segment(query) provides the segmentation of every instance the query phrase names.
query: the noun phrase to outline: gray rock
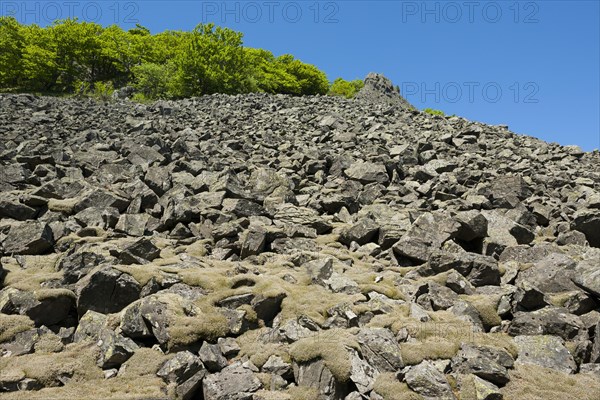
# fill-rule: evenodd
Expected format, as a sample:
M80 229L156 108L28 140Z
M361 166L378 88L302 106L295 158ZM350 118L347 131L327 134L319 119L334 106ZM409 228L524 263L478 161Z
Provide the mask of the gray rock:
M112 331L105 329L100 332L98 341L98 345L100 348L100 353L97 362L98 366L104 369L120 366L122 364L130 358L138 347L131 339L122 336Z
M199 352L200 359L208 371L212 373L220 371L228 365L227 359L223 355L220 350L219 346L215 344L209 344L208 342L204 342Z
M580 318L570 313L565 308L551 307L546 307L539 310L528 312L516 312L507 332L512 336L525 335L556 335L566 340L572 339L578 335L583 326L583 323Z
M252 371L238 364L234 364L226 368L221 372L207 376L203 381L203 394L205 399L226 400L252 400L254 392L258 391L262 386L260 382Z
M139 298L141 289L137 281L131 276L111 267L106 267L95 272L78 282L77 301L77 308L79 315L83 315L86 311L91 310L103 313L111 313L118 312L131 303Z
M510 354L503 349L486 346L479 346L463 343L460 350L452 360L452 371L457 373L466 374L473 374L485 380L500 386L504 386L510 379L508 369L513 367L514 361Z
M389 181L389 177L386 170L384 165L361 161L352 164L349 168L344 171L346 175L350 178L358 181L364 184L369 183L376 182L381 183L385 183Z
M549 335L533 335L531 336L517 336L513 339L519 351L519 355L516 361L517 364L533 364L548 368L555 369L567 373L572 373L576 371L577 366L572 356L564 345L564 341L560 337Z
M325 365L323 361L319 359L311 362L299 364L294 362L293 367L295 381L299 387L308 387L316 389L320 395L327 399L337 399L342 398L349 392L345 383L337 381L330 371Z
M571 228L577 231L579 231L585 234L587 240L591 246L600 248L600 211L596 210L580 210L573 215L573 220L571 223Z
M576 267L573 276L573 282L587 292L599 298L600 298L600 269L597 264L595 265L588 261L581 261Z
M357 335L357 340L361 347L361 353L371 366L380 372L394 372L404 367L400 348L393 333L389 330L384 328L362 328Z
M38 326L44 325L49 326L60 324L68 318L71 311L74 311L75 301L73 293L66 291L58 291L54 294L51 292L46 296L39 298L31 292L22 291L9 287L0 291L0 312L7 314L18 314L27 316Z
M444 375L429 361L424 361L414 367L409 367L407 372L405 372L404 379L411 389L421 395L426 399L448 399L452 400L456 399L453 393L450 385Z
M29 223L24 223L11 227L3 243L4 251L9 254L38 255L49 252L54 244L54 239L52 231L48 224L41 222L31 222Z
M176 356L172 358L163 364L156 374L168 383L174 383L176 387L175 391L178 398L186 400L190 399L201 389L202 381L208 374L202 363L198 357L188 351L177 352Z

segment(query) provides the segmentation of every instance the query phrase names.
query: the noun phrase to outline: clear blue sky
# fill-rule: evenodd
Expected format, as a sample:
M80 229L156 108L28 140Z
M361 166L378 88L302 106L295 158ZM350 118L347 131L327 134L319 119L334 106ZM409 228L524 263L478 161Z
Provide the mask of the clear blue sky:
M347 79L362 78L371 71L384 73L401 87L406 98L419 109L429 107L490 124L507 124L513 131L564 144L577 144L587 151L600 147L600 9L598 0L584 1L364 1L203 1L199 0L173 1L160 0L120 1L115 0L87 1L8 2L0 0L0 11L5 14L7 7L17 8L17 18L24 22L46 23L60 12L62 17L73 16L106 24L117 23L128 29L137 21L154 32L170 29L191 30L198 22L211 22L243 32L246 46L265 48L276 54L290 53L306 62L313 63L326 72L330 80L340 76Z

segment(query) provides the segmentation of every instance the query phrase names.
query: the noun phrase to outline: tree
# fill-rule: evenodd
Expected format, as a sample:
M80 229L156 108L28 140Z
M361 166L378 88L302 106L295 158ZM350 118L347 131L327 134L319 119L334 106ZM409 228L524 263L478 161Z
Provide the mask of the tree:
M246 61L246 54L242 46L242 34L229 29L219 27L215 28L213 24L200 24L194 30L176 59L178 68L177 81L177 95L186 97L204 94L221 93L233 94L247 92L250 87L249 73Z
M175 72L175 66L173 63L161 64L163 65L152 63L144 63L134 67L133 70L136 80L134 86L145 99L153 100L161 98L168 98L173 96L173 76Z
M342 96L346 98L353 98L360 89L364 86L364 81L360 80L347 81L341 78L337 78L333 83L330 88L328 94L334 96Z
M11 17L0 17L0 49L3 49L0 53L0 88L14 87L19 85L19 81L22 77L23 64L22 66L23 51L25 46L25 39L21 26L15 18Z
M300 89L299 95L307 95L326 94L329 88L329 83L325 74L314 66L313 65L304 63L296 59L291 55L287 54L277 58L277 62L281 64L286 72L294 76L298 82Z

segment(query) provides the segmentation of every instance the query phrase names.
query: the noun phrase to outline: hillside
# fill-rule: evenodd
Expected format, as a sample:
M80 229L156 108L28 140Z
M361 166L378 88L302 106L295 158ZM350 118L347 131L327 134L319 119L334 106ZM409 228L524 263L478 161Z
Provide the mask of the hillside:
M259 94L213 95L146 105L123 100L100 102L91 99L40 97L24 94L0 94L0 390L2 399L156 399L171 398L216 400L329 399L599 399L600 387L600 155L513 134L506 126L491 126L457 117L434 116L413 109L384 77L370 74L356 98Z

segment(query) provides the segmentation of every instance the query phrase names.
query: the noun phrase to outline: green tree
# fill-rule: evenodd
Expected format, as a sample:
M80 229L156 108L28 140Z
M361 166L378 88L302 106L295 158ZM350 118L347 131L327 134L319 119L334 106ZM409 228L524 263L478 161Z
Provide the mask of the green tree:
M194 30L176 59L178 70L176 84L176 95L186 97L204 94L221 93L233 94L246 92L250 89L249 70L246 60L246 54L242 46L242 34L226 28L216 27L212 24L200 24Z
M246 49L248 62L251 67L252 83L256 90L263 92L275 94L276 93L296 95L300 94L301 90L299 82L295 76L287 72L284 65L277 61L271 52L261 49L253 49Z
M161 98L168 98L173 96L173 77L176 71L176 67L173 63L161 64L163 65L152 63L144 63L135 67L132 69L136 79L134 86L142 95L144 99L153 100Z
M325 74L325 73L319 70L313 65L304 63L296 59L291 55L287 54L277 58L277 62L282 65L285 71L295 77L300 87L299 95L308 95L327 94L329 87L329 83Z
M360 80L347 81L341 78L337 78L333 83L329 89L329 95L338 96L342 96L348 98L353 98L360 89L364 86L364 81Z
M19 81L22 77L22 61L25 44L25 38L21 26L15 18L11 17L0 17L0 49L3 49L0 53L0 88L15 87L19 85Z

